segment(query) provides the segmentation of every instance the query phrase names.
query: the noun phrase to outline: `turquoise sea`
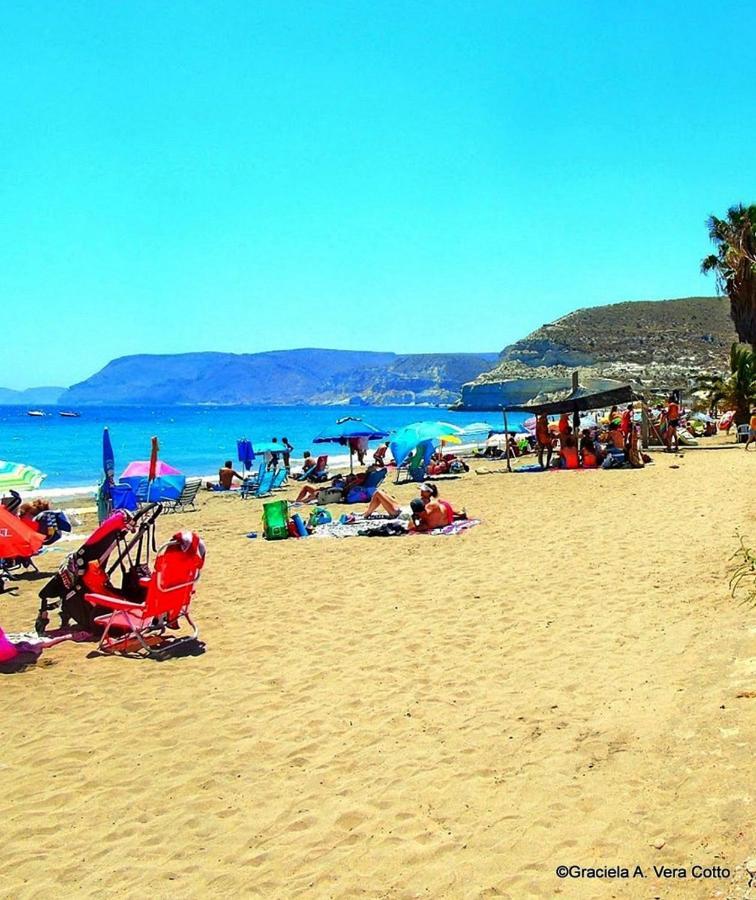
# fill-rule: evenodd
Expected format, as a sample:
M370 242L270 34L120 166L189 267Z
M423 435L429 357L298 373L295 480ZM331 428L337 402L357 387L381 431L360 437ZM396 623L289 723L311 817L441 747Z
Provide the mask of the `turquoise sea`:
M313 437L338 418L349 415L358 416L375 425L390 430L416 421L441 419L461 426L482 420L500 428L503 420L498 414L453 413L444 409L423 407L241 407L82 407L80 418L62 418L57 407L39 407L47 415L38 418L27 416L27 407L0 407L0 459L30 464L47 474L43 489L92 486L101 478L101 447L103 426L109 426L116 458L116 470L119 474L131 460L149 458L151 435L159 436L161 458L188 475L203 475L215 472L225 459L236 459L236 440L243 437L260 441L287 436L294 447L293 459L300 458L304 450L328 452L332 459L344 458L344 448L337 445L311 445ZM509 417L519 423L526 417Z

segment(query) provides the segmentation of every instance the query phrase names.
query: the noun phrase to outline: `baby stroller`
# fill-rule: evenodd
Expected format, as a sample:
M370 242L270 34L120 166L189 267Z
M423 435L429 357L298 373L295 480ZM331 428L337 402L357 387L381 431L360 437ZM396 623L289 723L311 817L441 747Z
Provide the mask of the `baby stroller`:
M62 627L68 627L73 620L83 630L94 631L96 617L108 611L86 602L84 594L98 589L105 583L126 599L138 604L144 599L145 589L140 579L150 575L150 555L157 551L155 540L155 523L162 510L161 504L151 503L134 513L120 509L104 521L77 551L69 555L56 574L39 593L41 603L35 627L41 637L48 627L50 611L59 608ZM120 586L115 583L120 576Z

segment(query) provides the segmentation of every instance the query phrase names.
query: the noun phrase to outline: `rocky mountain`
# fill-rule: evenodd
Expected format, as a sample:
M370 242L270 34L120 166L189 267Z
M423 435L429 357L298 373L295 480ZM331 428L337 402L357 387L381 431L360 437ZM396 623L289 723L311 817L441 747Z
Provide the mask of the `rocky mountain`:
M626 302L579 310L541 327L526 337L505 348L496 367L464 385L460 407L472 409L520 403L569 388L572 370L579 369L581 383L598 390L620 382L633 384L642 392L661 392L676 388L691 388L701 375L726 370L731 345L737 338L729 313L729 302L726 298L694 297L668 300Z
M197 404L201 403L278 405L311 404L401 405L422 403L447 405L459 399L462 384L488 369L497 358L497 354L437 354L399 355L391 353L313 349L300 349L251 354L207 353L126 356L112 361L96 374L67 390L60 401L73 407L89 404Z
M22 390L17 390L5 388L0 388L0 405L25 405L29 406L44 405L53 405L57 404L61 396L66 390L65 387L39 387Z

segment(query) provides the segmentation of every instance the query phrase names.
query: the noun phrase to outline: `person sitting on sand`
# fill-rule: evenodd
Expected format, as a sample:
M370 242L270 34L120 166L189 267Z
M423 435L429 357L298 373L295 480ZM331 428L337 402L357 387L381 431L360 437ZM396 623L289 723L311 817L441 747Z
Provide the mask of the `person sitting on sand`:
M308 450L303 452L303 465L301 473L295 477L298 480L306 480L310 474L312 472L317 468L317 461L312 458L311 452Z
M543 413L538 416L536 423L536 441L538 453L538 461L541 468L549 468L553 451L553 442L549 426L547 414ZM543 456L545 451L547 455L545 466Z
M422 503L426 513L422 519L423 527L417 530L430 530L450 524L455 520L467 518L466 510L455 512L450 503L441 499L438 494L438 487L434 484L425 481L420 488L420 497L415 499ZM411 507L403 507L392 497L384 491L377 489L374 494L364 514L366 518L371 517L380 507L392 517L410 520L417 519L417 512Z
M748 450L751 443L756 443L756 406L751 411L751 415L750 417L748 438L745 445L745 450Z
M600 453L596 446L594 441L587 429L584 429L581 435L580 446L580 456L583 467L588 468L593 468L598 466L600 461Z
M579 458L577 444L572 434L565 434L560 443L560 450L559 455L561 467L567 469L579 469Z
M614 421L611 421L609 425L608 438L608 443L616 449L624 451L624 438L618 424Z
M227 491L231 489L233 483L233 479L236 478L240 481L244 482L244 477L235 471L231 460L227 460L219 470L218 477L218 483L214 485L210 482L207 482L206 486L208 490L223 491Z

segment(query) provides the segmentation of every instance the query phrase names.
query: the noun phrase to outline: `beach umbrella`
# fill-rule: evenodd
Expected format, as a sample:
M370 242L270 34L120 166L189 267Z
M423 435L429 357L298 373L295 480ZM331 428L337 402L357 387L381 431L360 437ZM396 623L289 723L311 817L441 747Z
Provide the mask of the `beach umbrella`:
M391 451L397 466L401 466L413 450L423 442L439 443L442 441L454 443L461 443L459 436L463 432L462 428L447 422L437 421L425 421L412 423L397 430L391 436Z
M46 476L36 468L23 464L0 460L0 493L13 489L18 490L28 491L37 489Z
M487 434L496 430L494 426L489 423L483 422L475 422L464 426L461 430L460 434L467 436Z
M104 478L98 489L97 498L98 519L101 524L112 512L113 500L111 490L114 484L115 458L109 431L106 426L103 430L102 445L102 462L104 474Z
M12 559L16 557L30 557L38 553L44 542L45 536L14 515L0 504L0 558L7 559Z
M329 426L324 429L313 439L313 443L337 443L345 446L349 445L351 450L351 441L360 439L368 441L373 440L382 440L388 437L388 432L356 417L345 417L336 421L334 425ZM350 451L350 472L353 468L353 457Z
M158 437L154 436L151 439L151 452L149 465L148 480L151 483L155 478L157 474L159 447Z
M245 438L237 441L237 453L239 462L241 462L245 470L250 470L255 457L255 452L250 441Z
M114 453L110 436L109 430L106 426L103 430L102 447L103 470L105 475L106 480L112 482L114 477L115 463Z
M282 453L285 449L284 445L278 442L266 441L254 441L252 444L252 449L253 455L260 453L273 452Z
M165 499L178 499L185 485L185 476L177 469L165 462L151 457L150 461L132 461L120 476L120 482L128 483L140 500L158 501Z

